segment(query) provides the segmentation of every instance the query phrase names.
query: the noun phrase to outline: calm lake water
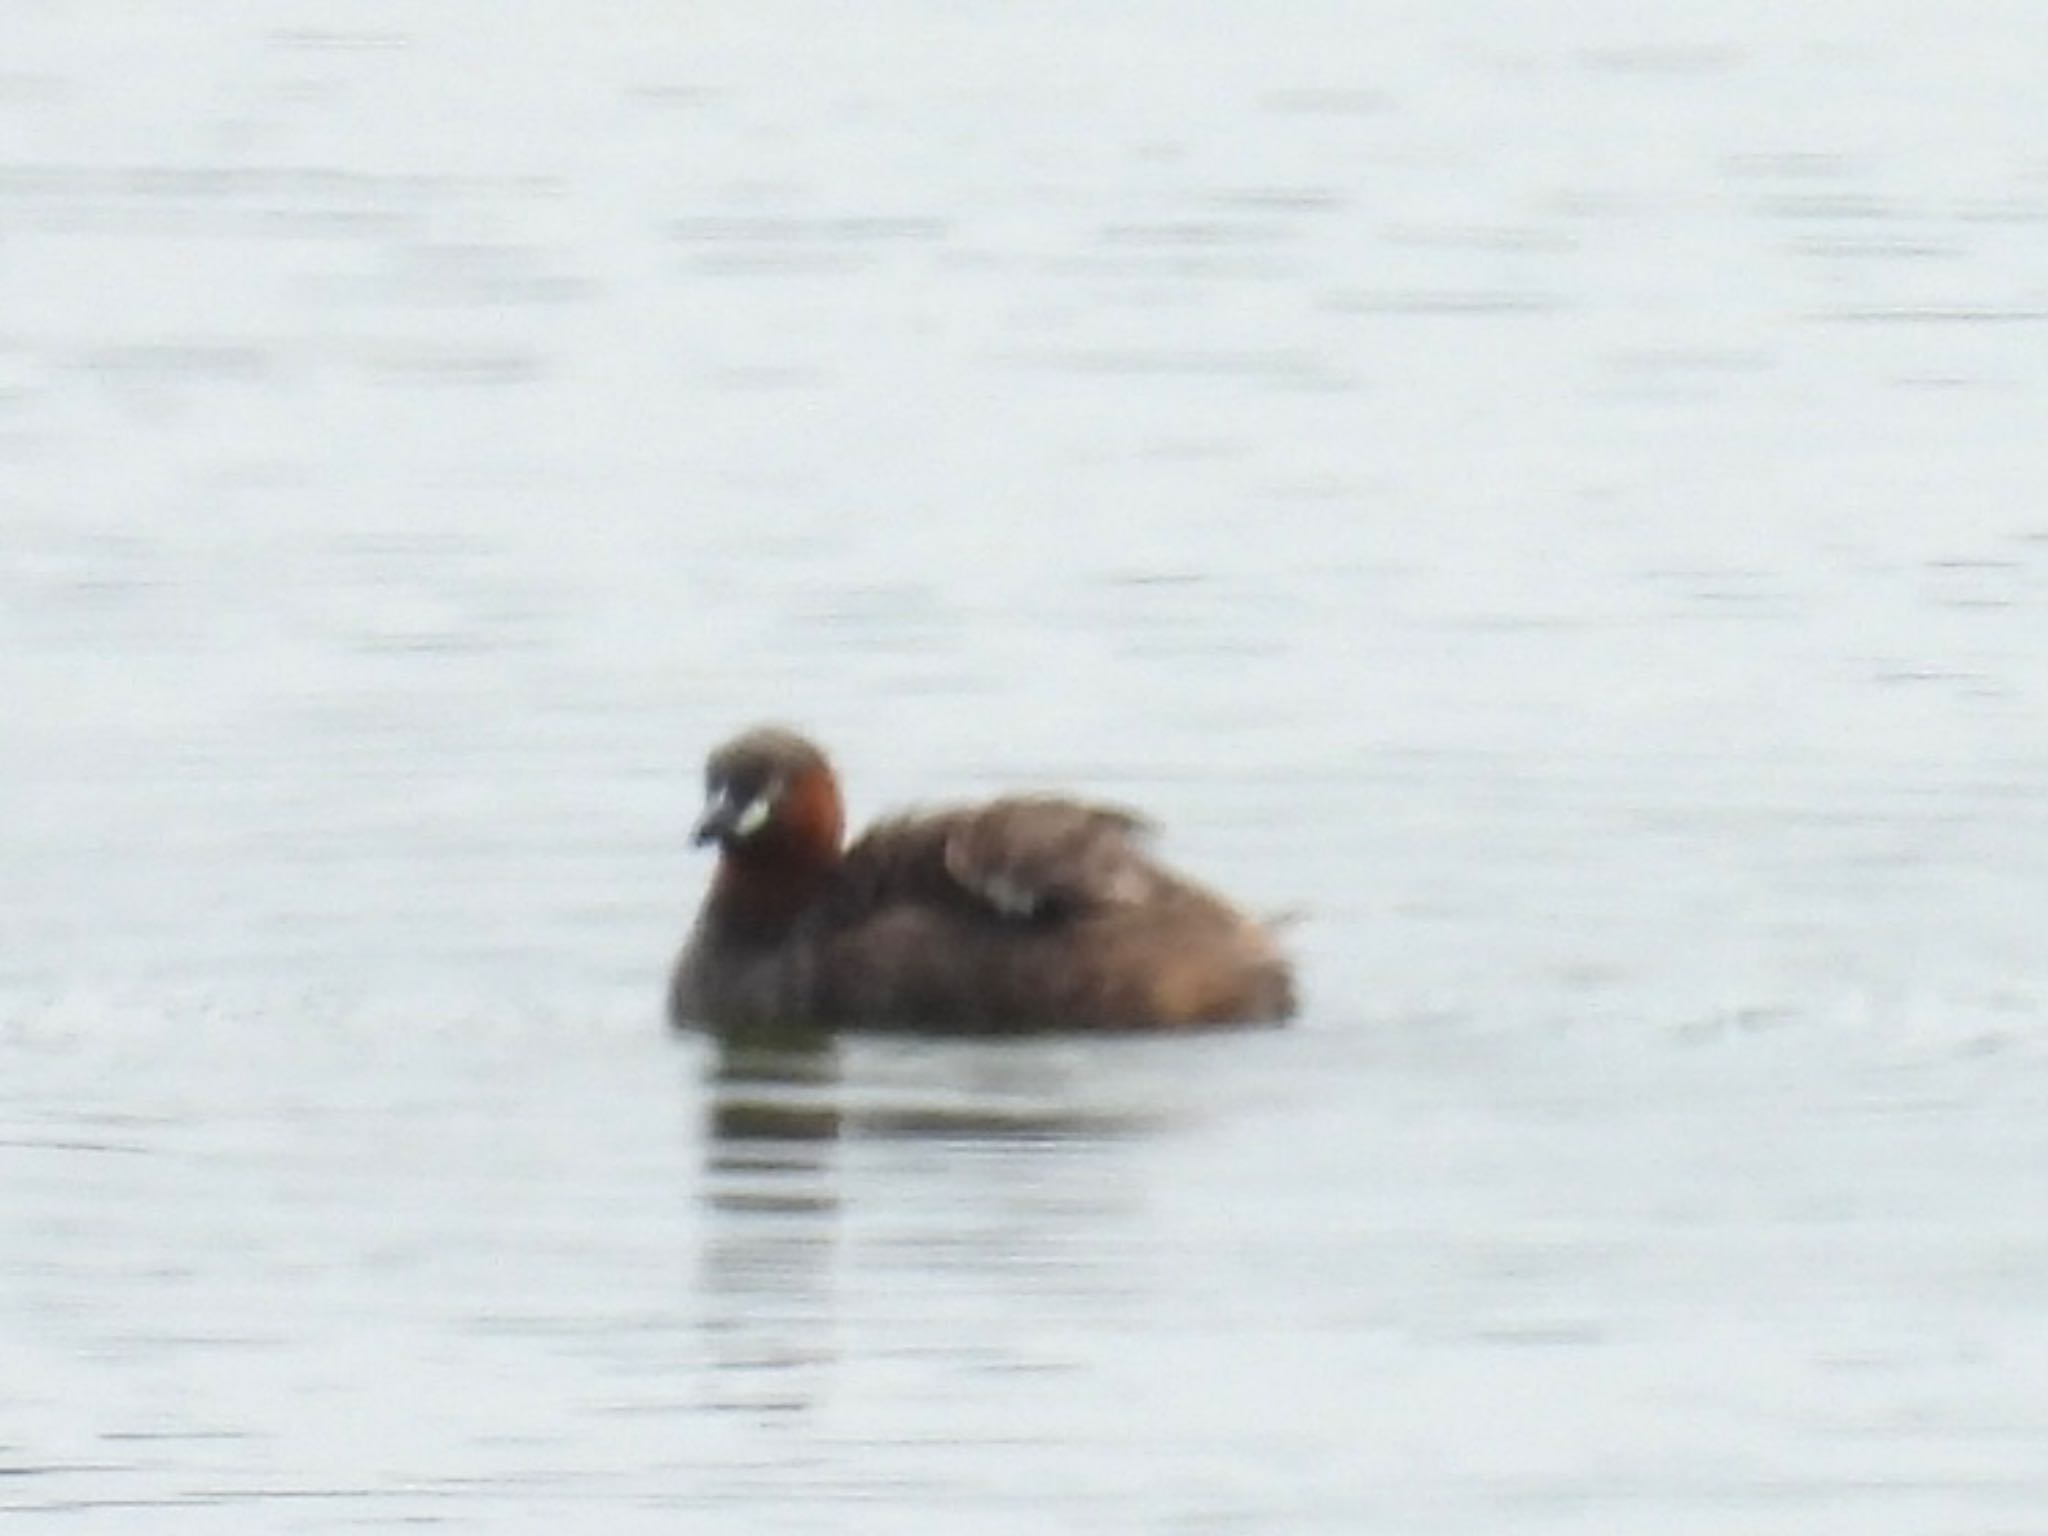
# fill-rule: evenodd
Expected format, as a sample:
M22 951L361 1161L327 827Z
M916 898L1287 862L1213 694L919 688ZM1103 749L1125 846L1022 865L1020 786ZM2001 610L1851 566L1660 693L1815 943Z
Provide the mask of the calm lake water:
M2048 18L2027 7L1718 6L1680 17L1544 6L935 6L312 7L26 7L0 64L0 1353L0 1511L25 1529L955 1532L2039 1532L2048 1520ZM1152 809L1177 860L1262 908L1296 910L1307 1014L1293 1031L1173 1042L845 1043L828 1052L725 1051L661 1026L662 976L708 873L685 839L705 748L760 717L801 723L840 757L857 819L902 802L1062 785Z

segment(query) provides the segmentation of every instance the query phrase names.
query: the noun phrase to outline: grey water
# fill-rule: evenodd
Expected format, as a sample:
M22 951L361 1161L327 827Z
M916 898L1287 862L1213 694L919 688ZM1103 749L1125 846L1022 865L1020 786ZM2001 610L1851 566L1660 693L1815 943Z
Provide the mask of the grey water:
M2027 7L1133 6L322 6L16 7L0 85L0 1512L21 1529L793 1531L2020 1532L2048 1519L2048 91L2048 21ZM1284 1033L724 1050L661 1025L662 976L707 875L686 839L704 749L757 718L801 724L839 757L854 810L1055 786L1144 806L1174 859L1261 909L1290 912L1308 1007Z

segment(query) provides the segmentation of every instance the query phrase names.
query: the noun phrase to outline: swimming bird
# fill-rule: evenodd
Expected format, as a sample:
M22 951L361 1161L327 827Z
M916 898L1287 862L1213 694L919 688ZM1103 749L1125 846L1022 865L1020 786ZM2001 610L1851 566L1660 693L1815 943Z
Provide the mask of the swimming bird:
M1270 927L1157 861L1144 847L1149 825L1130 810L1050 796L1007 796L976 805L896 815L845 846L843 801L831 762L817 746L789 729L760 725L712 750L705 768L706 804L693 840L719 848L717 872L672 972L667 1008L672 1023L730 1033L774 1027L980 1034L1052 1030L1148 1030L1285 1020L1295 1011L1294 977Z

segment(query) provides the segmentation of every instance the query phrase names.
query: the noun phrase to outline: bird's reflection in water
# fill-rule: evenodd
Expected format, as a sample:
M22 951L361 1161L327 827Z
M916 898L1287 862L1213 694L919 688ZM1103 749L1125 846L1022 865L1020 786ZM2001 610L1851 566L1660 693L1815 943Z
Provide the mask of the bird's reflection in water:
M757 1034L716 1040L707 1067L708 1126L704 1191L710 1219L704 1273L714 1407L760 1413L797 1412L810 1406L833 1352L830 1275L839 1206L833 1164L841 1128L838 1045L827 1035Z
M841 1071L839 1047L834 1037L813 1031L719 1037L709 1064L710 1166L714 1174L784 1169L792 1160L799 1166L815 1168L825 1160L817 1144L834 1142L841 1132L842 1108L837 1092ZM743 1188L723 1188L716 1177L711 1187L714 1206L747 1209L748 1192Z
M972 1042L848 1040L812 1033L754 1032L712 1039L705 1070L705 1301L713 1374L713 1407L762 1415L802 1413L822 1394L839 1346L838 1289L848 1263L858 1271L861 1257L841 1254L849 1207L865 1196L870 1205L892 1210L931 1192L904 1185L906 1170L926 1170L935 1187L946 1188L969 1152L1011 1146L1053 1184L1040 1198L1091 1208L1105 1196L1100 1180L1081 1180L1075 1189L1032 1148L1075 1150L1124 1138L1150 1124L1151 1117L1113 1095L1082 1091L1104 1065L1096 1047L1070 1041ZM957 1245L988 1217L988 1206L978 1202L980 1221L946 1233L947 1251L930 1255L934 1262L958 1263ZM891 1156L887 1143L934 1142L931 1160ZM990 1247L991 1262L1014 1261L1014 1231ZM975 1160L983 1177L994 1170L985 1157Z

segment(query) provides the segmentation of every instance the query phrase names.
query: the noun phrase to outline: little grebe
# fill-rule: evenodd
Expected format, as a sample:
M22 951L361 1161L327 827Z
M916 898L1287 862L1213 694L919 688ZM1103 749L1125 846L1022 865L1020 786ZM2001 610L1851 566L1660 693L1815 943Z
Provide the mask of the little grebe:
M1267 927L1152 859L1141 845L1146 823L1127 811L1051 797L1008 796L976 806L894 816L843 848L843 808L832 767L819 748L788 730L761 726L714 750L706 765L707 804L694 839L721 848L717 873L673 972L667 1005L672 1023L723 1030L849 1027L966 1034L1055 1029L1155 1029L1283 1020L1295 1010L1291 969Z

